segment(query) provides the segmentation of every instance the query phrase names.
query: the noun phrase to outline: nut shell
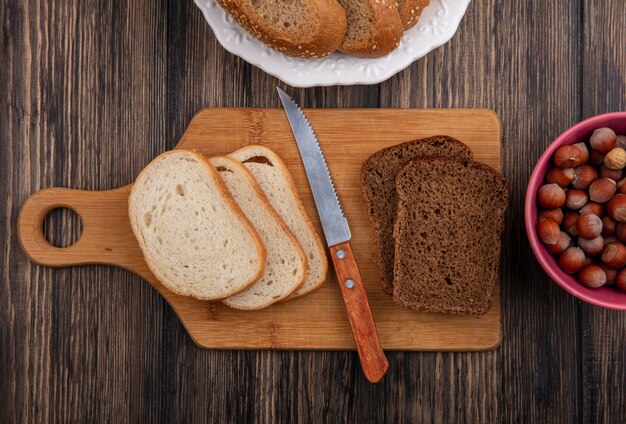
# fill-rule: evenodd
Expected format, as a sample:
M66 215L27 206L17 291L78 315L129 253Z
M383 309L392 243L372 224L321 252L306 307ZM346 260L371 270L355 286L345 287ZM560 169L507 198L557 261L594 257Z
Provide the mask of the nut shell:
M564 216L563 210L560 208L556 208L554 209L550 209L541 211L538 216L538 221L542 219L543 218L547 218L551 219L555 221L560 225L562 223Z
M615 233L617 224L611 217L607 216L603 216L602 219L603 227L602 232L602 236L605 237L611 236Z
M545 246L549 253L554 255L559 254L563 252L570 247L571 243L571 239L569 235L562 231L561 231L558 238L557 242L554 244Z
M566 250L559 256L558 263L560 268L566 273L573 274L579 271L585 264L585 260L586 258L584 252L578 247L571 247Z
M600 217L604 216L604 207L600 204L593 202L589 202L579 210L580 215L590 213L596 215Z
M626 268L621 270L617 273L617 274L615 278L615 285L618 289L622 291L626 291Z
M602 221L600 217L594 214L584 214L579 217L576 223L576 230L579 236L584 239L591 240L596 238L600 236L602 231ZM557 222L551 221L555 224ZM545 224L544 227L548 227Z
M622 170L626 165L626 150L619 147L614 147L611 151L607 153L604 159L604 165L608 168L612 170Z
M564 145L557 149L554 155L554 162L556 166L563 169L570 168L574 168L584 164L588 156L588 155L577 146L571 145Z
M598 179L598 173L595 168L589 165L583 165L574 169L572 177L571 186L576 189L583 190L587 189L594 181Z
M537 195L538 202L542 207L546 209L550 209L562 207L565 203L566 199L566 195L564 190L556 184L545 184L539 188Z
M594 202L600 203L604 203L610 200L617 191L616 182L608 178L599 178L590 185L589 190L589 198Z
M623 243L615 242L607 245L602 253L601 259L603 263L607 266L611 268L616 269L623 267L626 263L626 247Z
M577 210L581 208L587 204L588 198L587 193L581 190L571 189L566 192L566 199L565 206L572 210Z
M595 238L590 240L579 237L577 243L579 247L583 250L586 255L591 256L596 256L602 253L604 249L605 245L604 239L601 235Z
M546 181L549 183L553 183L558 185L563 188L567 187L573 182L574 178L574 168L569 168L563 169L556 167L549 170L546 176Z
M537 224L537 231L540 238L544 244L551 245L555 244L558 240L561 231L559 226L557 222L551 219L540 219Z
M618 222L626 222L626 194L616 194L607 204L607 211L610 217L614 220Z
M606 282L606 274L604 270L598 265L590 264L581 269L578 275L578 281L587 287L592 288L597 288L603 286Z
M608 128L600 128L595 130L592 134L590 138L590 142L591 148L601 154L605 155L615 147L616 143L616 134L612 129Z

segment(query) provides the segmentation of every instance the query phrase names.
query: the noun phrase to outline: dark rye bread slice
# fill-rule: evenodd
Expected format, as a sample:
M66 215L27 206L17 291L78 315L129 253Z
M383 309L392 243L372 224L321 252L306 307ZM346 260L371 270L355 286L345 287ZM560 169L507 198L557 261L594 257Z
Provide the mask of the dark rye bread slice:
M394 231L395 241L395 257L393 299L396 303L413 309L456 314L484 314L489 310L494 287L498 279L501 245L501 236L504 226L504 216L508 202L508 191L506 183L502 176L489 166L475 161L463 162L447 158L426 158L409 163L397 174L398 210Z
M336 0L218 0L219 4L232 16L237 23L258 39L284 54L305 58L318 58L326 56L339 48L343 41L347 25L346 14Z
M472 152L465 144L451 137L445 136L436 136L427 138L415 140L392 146L378 151L366 160L361 171L361 190L367 206L368 215L373 228L374 239L377 247L377 262L381 277L381 285L384 291L391 294L393 289L394 245L393 232L397 207L397 197L395 189L395 179L398 172L406 163L421 156L442 157L454 157L458 159L467 161L472 159Z

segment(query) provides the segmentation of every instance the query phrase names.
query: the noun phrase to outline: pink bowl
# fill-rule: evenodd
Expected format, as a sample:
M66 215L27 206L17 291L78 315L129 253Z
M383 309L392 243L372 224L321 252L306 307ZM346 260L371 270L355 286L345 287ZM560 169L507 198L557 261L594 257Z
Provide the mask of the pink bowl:
M597 289L590 289L578 283L574 277L562 271L559 267L555 259L546 249L536 233L536 227L538 212L538 207L536 201L537 192L540 186L544 184L546 174L551 164L552 157L557 148L563 145L572 144L583 141L587 141L592 132L597 128L609 127L619 134L626 134L626 112L615 112L592 117L577 124L566 131L554 140L538 161L531 176L526 193L525 206L525 224L528 238L532 249L541 266L558 285L576 297L589 303L606 308L618 310L626 310L626 292L622 292L613 287L604 287Z

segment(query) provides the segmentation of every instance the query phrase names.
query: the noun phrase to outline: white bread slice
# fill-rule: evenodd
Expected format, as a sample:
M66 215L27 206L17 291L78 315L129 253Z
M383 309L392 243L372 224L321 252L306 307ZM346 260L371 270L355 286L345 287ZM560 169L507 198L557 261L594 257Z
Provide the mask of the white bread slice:
M251 286L245 290L223 300L224 304L235 309L252 310L264 308L287 297L303 284L307 273L307 258L302 248L291 232L268 202L265 196L252 175L245 166L231 158L225 157L215 157L208 160L219 173L223 180L245 215L256 228L267 249L266 267L263 276Z
M251 172L259 184L271 204L292 232L306 253L308 261L308 270L306 279L302 287L292 294L288 299L301 296L321 287L326 280L328 265L325 249L300 201L291 175L278 155L270 149L257 145L250 145L234 152L229 156L244 164Z
M245 289L259 279L265 268L266 250L259 236L228 191L218 174L203 156L191 151L175 150L160 155L147 166L136 179L129 198L129 215L132 228L151 271L162 284L175 293L205 300L223 299Z

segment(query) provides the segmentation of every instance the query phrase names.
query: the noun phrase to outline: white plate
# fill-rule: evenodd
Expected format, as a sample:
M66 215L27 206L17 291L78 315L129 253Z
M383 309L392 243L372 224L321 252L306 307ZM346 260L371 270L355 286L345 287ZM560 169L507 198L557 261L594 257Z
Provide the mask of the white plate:
M421 16L418 24L404 34L398 48L385 57L374 59L357 58L338 53L334 53L323 59L304 59L286 56L270 48L253 37L243 29L213 0L194 0L203 13L221 45L230 52L290 85L296 87L366 84L375 84L386 80L429 52L449 41L455 33L471 0L432 0Z

